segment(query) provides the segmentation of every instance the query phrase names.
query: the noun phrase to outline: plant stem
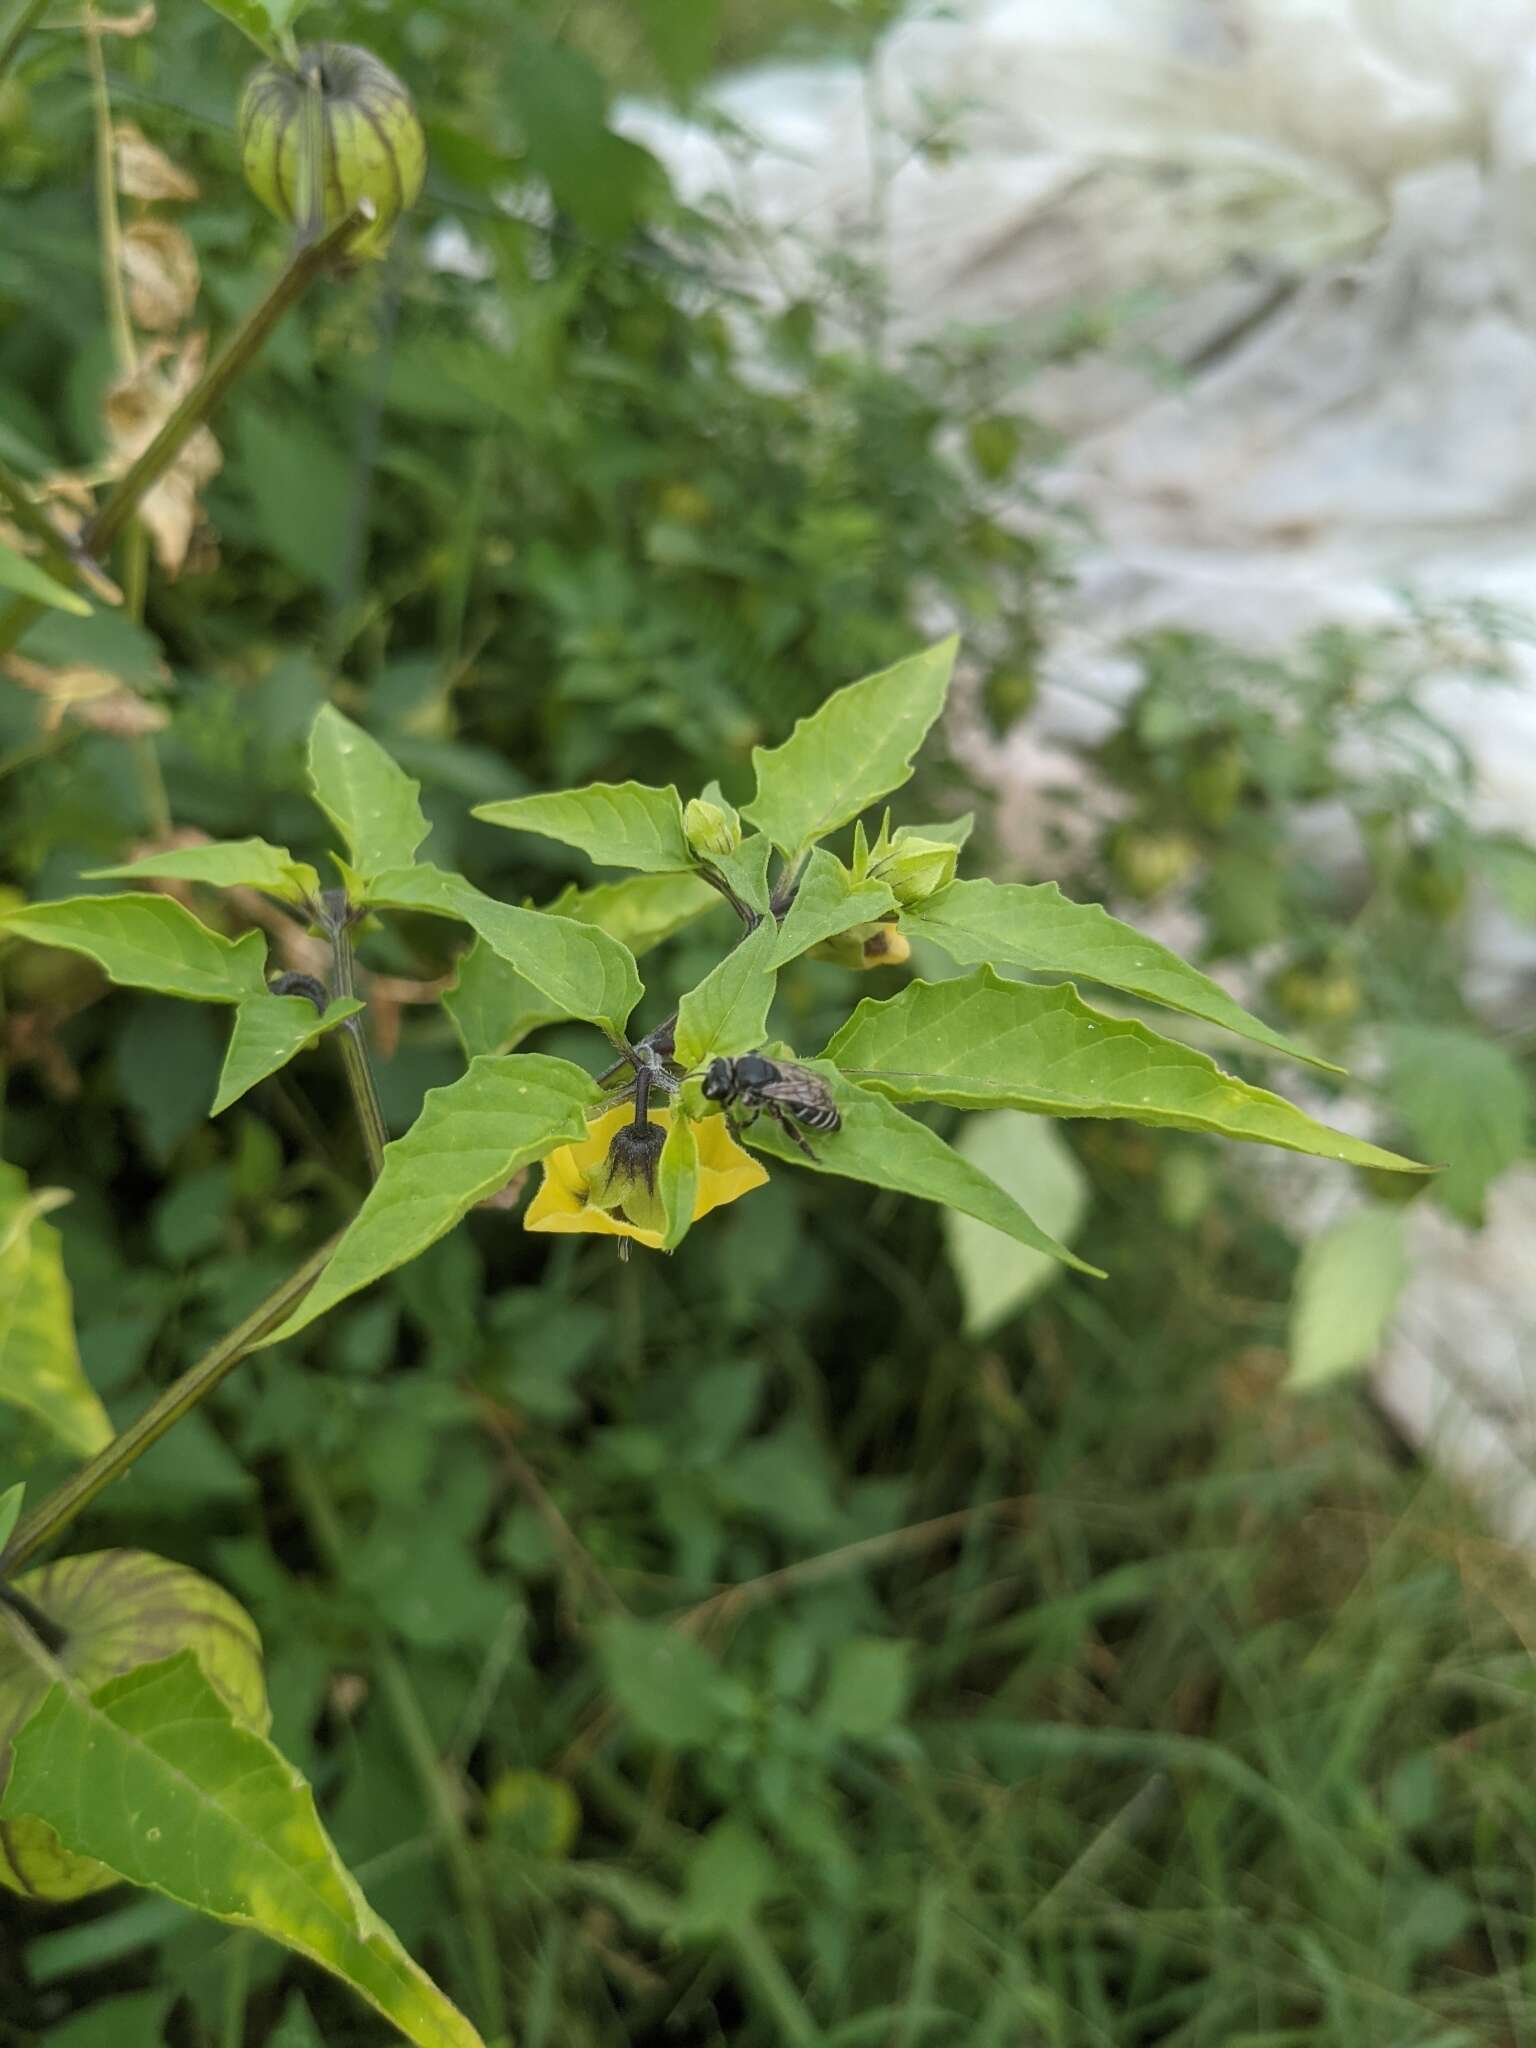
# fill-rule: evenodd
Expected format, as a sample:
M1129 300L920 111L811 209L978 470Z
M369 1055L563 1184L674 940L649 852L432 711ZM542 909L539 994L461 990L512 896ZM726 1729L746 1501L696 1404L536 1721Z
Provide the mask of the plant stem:
M267 295L253 308L193 389L182 399L148 447L137 457L81 537L83 551L100 559L106 555L131 522L142 499L171 465L190 435L214 410L255 359L276 326L368 216L359 208L335 225L323 238L295 252ZM16 599L0 615L0 655L9 652L46 606L34 599Z
M405 1665L380 1630L374 1630L371 1643L372 1658L395 1729L427 1803L456 1891L473 1962L481 2021L487 2034L500 2037L508 2033L509 2017L490 1904L482 1873L427 1719ZM316 1549L334 1578L342 1578L348 1545L345 1530L321 1475L312 1462L295 1453L290 1464L292 1481Z
M367 1157L371 1178L376 1182L382 1172L388 1135L359 1017L351 1017L340 1028L340 1042L346 1074ZM333 945L332 999L355 999L354 961L350 935L351 909L342 892L327 892L323 917Z
M51 4L51 0L22 0L8 28L0 38L0 82L4 79L14 62L23 41Z
M0 1560L0 1570L9 1574L30 1558L131 1467L168 1430L218 1386L238 1362L286 1319L322 1273L341 1236L336 1234L262 1301L252 1313L214 1346L108 1446L22 1519Z
M115 149L110 99L101 39L94 5L86 5L83 24L88 71L91 83L96 152L95 183L103 291L119 378L129 376L137 363L137 349L129 316L123 275L121 226L117 198Z

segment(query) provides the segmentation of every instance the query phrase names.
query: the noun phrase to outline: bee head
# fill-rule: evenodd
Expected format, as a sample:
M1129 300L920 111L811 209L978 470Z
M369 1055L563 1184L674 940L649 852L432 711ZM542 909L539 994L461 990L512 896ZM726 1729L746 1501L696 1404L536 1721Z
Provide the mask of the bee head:
M706 1099L722 1103L730 1100L735 1092L732 1061L720 1058L712 1061L701 1085L701 1092Z

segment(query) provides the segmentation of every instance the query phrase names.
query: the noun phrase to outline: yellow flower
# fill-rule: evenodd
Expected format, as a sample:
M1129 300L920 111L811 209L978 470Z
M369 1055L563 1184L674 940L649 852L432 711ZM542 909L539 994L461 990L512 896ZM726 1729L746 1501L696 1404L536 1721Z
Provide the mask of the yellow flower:
M587 1233L632 1239L652 1249L661 1249L662 1231L629 1223L621 1206L605 1208L598 1204L611 1199L609 1187L609 1150L616 1133L633 1121L633 1108L626 1103L609 1110L590 1124L584 1141L559 1148L543 1162L543 1181L523 1220L525 1229L536 1232ZM699 1162L699 1175L693 1221L767 1183L766 1169L737 1144L724 1117L710 1117L695 1125ZM649 1119L664 1131L671 1122L671 1111L652 1108Z

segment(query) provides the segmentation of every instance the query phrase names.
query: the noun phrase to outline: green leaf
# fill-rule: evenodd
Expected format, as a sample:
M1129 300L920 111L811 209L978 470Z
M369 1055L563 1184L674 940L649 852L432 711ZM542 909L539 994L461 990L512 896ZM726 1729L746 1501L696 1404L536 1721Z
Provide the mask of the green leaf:
M29 1192L24 1175L14 1167L0 1164L0 1400L33 1416L69 1452L88 1457L103 1449L114 1434L105 1411L83 1370L76 1344L71 1298L58 1233L40 1219L69 1197L61 1191Z
M711 1745L741 1710L741 1690L700 1646L679 1629L614 1613L599 1620L592 1633L607 1692L640 1734L657 1745L674 1750Z
M1281 1036L1243 1009L1219 985L1161 945L1115 919L1098 905L1072 903L1055 884L1002 884L982 879L955 881L904 918L904 928L911 936L928 938L960 965L1010 965L1035 973L1078 976L1217 1025L1278 1052L1335 1072L1331 1065Z
M307 997L268 994L252 997L239 1005L210 1115L217 1116L259 1083L344 1021L360 1013L365 1005L349 998L330 1003L322 1017Z
M965 1108L1011 1108L1062 1117L1113 1117L1257 1142L1359 1166L1422 1171L1397 1155L1323 1126L1280 1097L1228 1075L1203 1053L1163 1038L1138 1022L1109 1017L1088 1007L1070 985L1046 987L1003 979L983 967L972 975L937 983L915 982L886 1002L865 999L835 1035L823 1054L871 1088L897 1101L934 1100Z
M775 989L776 973L772 963L778 944L778 931L769 919L742 940L680 1003L675 1033L676 1059L687 1069L697 1068L710 1058L731 1056L762 1046Z
M583 889L570 887L544 909L550 914L593 926L624 944L637 959L708 911L722 906L721 896L695 873L635 876Z
M753 833L746 836L732 854L712 856L707 864L727 882L740 900L760 916L767 916L769 905L768 870L773 850L773 843L764 833Z
M385 1147L383 1170L310 1295L268 1343L287 1340L355 1292L410 1261L446 1234L476 1203L503 1187L521 1167L537 1162L560 1145L579 1141L586 1133L585 1109L602 1094L590 1076L569 1062L536 1054L477 1057L459 1081L427 1092L420 1116L408 1132Z
M683 97L704 80L711 69L721 29L722 0L689 0L681 6L674 0L636 0L648 47L660 73L673 93Z
M1007 1192L1024 1201L1042 1227L1067 1244L1074 1241L1088 1207L1088 1183L1079 1164L1053 1122L1015 1110L1000 1110L968 1119L956 1147L960 1155L989 1175ZM1061 1273L1060 1263L1012 1240L975 1219L950 1210L944 1218L946 1244L960 1289L966 1335L982 1338L1006 1323Z
M238 1722L189 1649L169 1659L128 1672L88 1696L70 1681L56 1683L15 1741L12 1770L0 1808L2 1818L39 1817L66 1848L226 1924L258 1930L344 1980L419 2048L482 2048L478 2035L415 1964L366 1901L320 1825L310 1787L265 1738Z
M29 559L4 543L0 543L0 587L49 607L80 616L90 615L92 607L83 597L55 579Z
M692 1224L699 1183L699 1155L694 1123L679 1111L672 1116L658 1167L658 1187L663 1213L663 1250L672 1251L682 1240Z
M1307 1244L1299 1263L1292 1302L1289 1344L1291 1367L1285 1383L1290 1390L1313 1389L1372 1362L1409 1275L1404 1210L1394 1207L1369 1207L1354 1212Z
M959 642L953 637L888 669L837 691L812 716L799 720L786 743L775 749L753 749L758 791L742 814L761 828L784 853L791 855L850 821L909 778L915 755L943 707Z
M963 851L973 834L975 819L974 812L968 812L956 818L935 822L914 823L906 828L912 836L955 846Z
M512 1051L536 1030L566 1015L478 936L469 950L460 957L455 982L441 997L468 1058Z
M932 1131L879 1096L858 1086L823 1059L803 1063L826 1082L842 1115L842 1129L830 1135L817 1134L810 1140L815 1156L811 1159L767 1117L761 1117L741 1133L746 1143L789 1164L846 1177L955 1208L1084 1273L1104 1277L1039 1227L1012 1196Z
M0 1556L2 1556L19 1520L24 1502L26 1488L24 1483L18 1482L0 1495Z
M659 789L628 781L618 785L598 783L565 792L539 794L476 806L472 814L485 822L550 838L583 851L598 865L630 868L652 873L688 870L695 864L684 832L682 803L674 786Z
M237 26L260 48L270 56L279 56L278 40L304 10L309 0L205 0L211 9Z
M377 875L368 886L368 901L373 906L409 908L458 918L472 927L491 948L555 1006L560 1016L588 1020L618 1036L643 992L633 956L625 946L596 927L542 912L501 904L459 877L426 864Z
M911 1646L904 1642L866 1636L841 1642L833 1651L826 1686L815 1713L818 1725L830 1733L857 1739L868 1739L890 1732L904 1717L912 1689Z
M1496 835L1474 841L1477 866L1511 916L1526 922L1536 922L1536 849L1512 836Z
M145 878L168 878L199 882L218 887L251 887L296 904L319 895L321 880L313 866L296 860L288 850L254 837L236 841L216 843L149 856L136 862L90 872L86 879Z
M690 1857L685 1871L683 1904L673 1931L680 1940L717 1940L748 1927L755 1912L781 1887L777 1864L758 1834L740 1815L732 1812L713 1824Z
M1434 1195L1452 1214L1471 1225L1481 1224L1487 1186L1525 1153L1530 1115L1530 1093L1520 1065L1501 1047L1471 1030L1409 1026L1390 1033L1388 1094L1402 1125L1431 1162L1443 1168L1435 1183Z
M872 922L895 908L895 898L885 883L869 880L857 884L844 864L823 847L813 850L798 886L792 906L784 918L772 964L780 969L815 945L844 932L858 924Z
M113 982L192 1000L238 1003L265 992L266 939L260 931L248 932L235 942L221 937L168 896L122 893L106 896L85 896L29 905L0 915L0 929L93 958Z
M384 870L407 867L430 830L419 804L419 785L403 771L379 743L330 704L318 712L309 740L309 774L316 801L343 835L354 871L366 882Z

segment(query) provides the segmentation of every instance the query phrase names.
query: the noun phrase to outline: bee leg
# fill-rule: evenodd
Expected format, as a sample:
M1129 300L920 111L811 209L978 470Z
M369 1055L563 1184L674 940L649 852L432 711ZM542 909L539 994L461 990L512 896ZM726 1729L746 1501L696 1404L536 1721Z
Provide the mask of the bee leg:
M817 1156L804 1136L791 1119L779 1106L769 1104L769 1113L781 1131L814 1163L818 1163Z

